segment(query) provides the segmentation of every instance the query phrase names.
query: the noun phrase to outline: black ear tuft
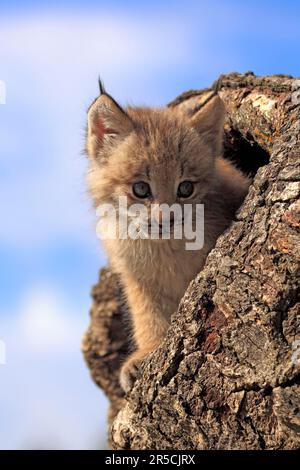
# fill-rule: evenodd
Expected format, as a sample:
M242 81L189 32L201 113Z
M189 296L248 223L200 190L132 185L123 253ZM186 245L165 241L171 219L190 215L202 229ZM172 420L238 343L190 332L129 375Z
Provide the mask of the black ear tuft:
M100 95L107 94L103 83L101 80L100 75L98 78L99 89L100 91Z

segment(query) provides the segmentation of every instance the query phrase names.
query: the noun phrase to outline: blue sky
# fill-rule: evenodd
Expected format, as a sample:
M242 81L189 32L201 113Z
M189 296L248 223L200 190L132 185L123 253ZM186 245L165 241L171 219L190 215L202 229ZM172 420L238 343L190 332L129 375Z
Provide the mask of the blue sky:
M296 1L192 1L110 2L77 0L60 2L2 1L0 7L0 79L6 82L6 105L0 105L0 337L6 344L7 365L0 367L0 448L32 447L49 445L65 448L86 448L95 446L105 429L106 400L90 380L79 350L80 337L88 322L89 296L90 287L97 279L99 267L105 263L105 257L95 236L94 219L84 184L85 159L82 155L86 109L97 93L97 76L101 75L109 92L123 103L162 105L186 89L206 87L222 73L251 70L258 74L284 73L299 76L300 4Z

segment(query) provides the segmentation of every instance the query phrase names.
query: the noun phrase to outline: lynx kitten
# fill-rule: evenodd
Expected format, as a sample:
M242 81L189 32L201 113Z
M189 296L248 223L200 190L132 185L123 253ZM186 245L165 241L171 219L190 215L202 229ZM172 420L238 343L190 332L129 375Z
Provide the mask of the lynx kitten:
M168 239L138 239L106 239L104 243L112 270L118 274L123 285L132 318L136 349L123 364L120 375L120 383L125 391L130 390L138 374L140 363L146 355L159 346L166 333L172 313L177 310L180 300L190 282L203 267L208 253L214 246L217 238L229 225L248 190L249 179L245 176L228 161L222 158L222 145L223 125L225 112L223 103L217 95L191 118L172 108L157 109L133 107L123 109L100 85L100 95L89 108L86 147L89 158L88 185L96 207L106 202L117 207L120 196L126 196L129 206L141 202L148 211L150 225L150 209L153 204L179 204L182 208L186 203L194 206L204 203L204 243L202 248L196 251L186 249L186 240L172 237ZM158 209L153 215L161 229L162 212Z

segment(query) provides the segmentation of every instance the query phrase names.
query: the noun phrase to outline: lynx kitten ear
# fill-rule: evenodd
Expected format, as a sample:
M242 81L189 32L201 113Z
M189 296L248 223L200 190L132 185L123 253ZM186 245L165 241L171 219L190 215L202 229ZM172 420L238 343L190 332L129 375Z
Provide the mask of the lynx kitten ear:
M87 152L90 157L97 158L105 148L107 148L126 137L133 129L133 124L130 118L127 114L112 97L105 93L97 98L91 106L88 112L87 145Z
M213 151L213 156L217 156L221 151L222 147L223 127L225 116L225 107L222 100L217 96L215 96L202 108L191 118L192 125L201 135L207 143L209 145L210 145Z

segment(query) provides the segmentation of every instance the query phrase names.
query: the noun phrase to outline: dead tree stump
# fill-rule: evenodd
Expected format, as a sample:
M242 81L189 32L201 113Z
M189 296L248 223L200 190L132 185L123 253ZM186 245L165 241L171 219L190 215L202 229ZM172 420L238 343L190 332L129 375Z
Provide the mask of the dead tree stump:
M98 285L94 287L90 326L83 339L83 350L94 380L104 390L111 402L110 419L110 442L114 449L295 449L300 447L300 304L299 300L300 214L300 80L287 76L257 77L250 72L243 75L235 73L222 76L215 85L224 101L228 114L224 129L225 156L234 160L241 169L256 176L245 201L230 228L219 238L215 248L209 255L204 269L191 283L173 320L167 336L161 347L144 361L142 375L129 395L125 398L118 384L118 373L121 362L128 352L128 332L123 320L125 309L115 275L107 270L103 271ZM211 94L211 89L186 92L169 105L192 115Z

